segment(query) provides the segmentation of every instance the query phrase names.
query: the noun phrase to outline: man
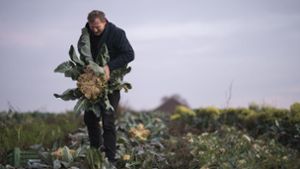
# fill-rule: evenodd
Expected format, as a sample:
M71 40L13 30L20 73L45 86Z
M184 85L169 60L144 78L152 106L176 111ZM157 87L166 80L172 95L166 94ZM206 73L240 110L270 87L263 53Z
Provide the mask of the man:
M88 21L85 26L82 30L87 30L88 36L81 35L81 36L78 42L78 48L79 52L83 58L83 60L93 59L94 61L103 43L106 43L109 53L110 59L108 63L104 67L106 80L110 81L110 72L122 67L130 62L134 59L134 51L127 38L124 30L118 27L108 20L105 16L104 12L96 10L94 10L89 13L87 17ZM97 118L93 112L89 111L84 111L84 121L87 127L90 142L90 146L104 151L109 161L114 164L116 163L115 155L116 153L116 146L115 111L111 113L105 113L101 111L102 122L103 128L103 141L102 143L101 131L99 122L101 118ZM115 90L113 93L108 95L111 104L116 111L120 98L120 90Z

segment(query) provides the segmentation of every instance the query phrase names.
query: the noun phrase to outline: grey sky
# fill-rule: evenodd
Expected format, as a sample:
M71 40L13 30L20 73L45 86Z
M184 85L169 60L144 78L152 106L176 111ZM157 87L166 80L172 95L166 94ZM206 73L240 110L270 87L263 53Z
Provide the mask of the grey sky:
M104 10L109 20L126 31L127 36L135 51L137 57L131 62L132 72L124 79L132 83L134 89L125 94L122 90L121 102L137 109L155 108L160 102L161 97L179 93L194 108L213 105L224 108L226 101L226 95L231 81L233 81L231 106L246 106L251 102L264 103L280 107L287 107L295 101L300 101L300 47L300 1L265 0L247 1L201 1L197 0L189 1L154 0L150 1L141 0L121 1L81 1L77 0L55 1L17 1L9 0L0 2L0 44L1 58L0 75L1 79L0 98L0 110L8 110L8 101L16 108L21 111L36 110L42 110L58 112L73 108L75 101L66 102L53 97L53 93L60 93L67 89L76 86L75 82L53 71L58 64L68 59L68 51L71 44L76 45L82 28L85 24L87 13L94 9Z

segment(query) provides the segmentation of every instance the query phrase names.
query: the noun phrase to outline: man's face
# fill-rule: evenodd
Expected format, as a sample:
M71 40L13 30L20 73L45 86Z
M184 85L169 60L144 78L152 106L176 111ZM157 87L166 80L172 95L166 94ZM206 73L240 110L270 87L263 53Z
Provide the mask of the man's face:
M95 35L100 35L103 31L105 27L106 21L102 21L98 18L95 18L97 19L93 19L95 20L91 22L88 22L90 28Z

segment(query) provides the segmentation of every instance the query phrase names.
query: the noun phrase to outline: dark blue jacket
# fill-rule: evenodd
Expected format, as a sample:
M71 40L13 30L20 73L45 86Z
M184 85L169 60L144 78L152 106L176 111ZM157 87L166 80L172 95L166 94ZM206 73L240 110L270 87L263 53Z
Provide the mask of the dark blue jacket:
M88 25L88 23L86 23L85 27L87 28L89 33L91 45L91 52L94 59L97 55L102 44L106 43L109 53L110 57L110 61L106 64L109 66L110 70L114 70L120 68L124 66L133 60L134 60L135 54L133 49L131 45L126 36L126 35L125 31L107 20L107 23L104 30L101 34L101 35L97 36L92 33Z

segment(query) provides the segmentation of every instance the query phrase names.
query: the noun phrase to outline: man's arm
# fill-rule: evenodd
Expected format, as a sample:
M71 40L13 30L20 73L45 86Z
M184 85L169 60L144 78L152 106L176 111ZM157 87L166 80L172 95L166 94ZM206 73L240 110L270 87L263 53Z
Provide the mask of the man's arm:
M126 36L126 34L124 30L120 29L117 34L116 38L114 42L116 47L116 51L117 49L119 54L114 60L112 60L106 64L109 66L110 71L117 69L125 65L133 60L134 60L135 54L133 49Z

